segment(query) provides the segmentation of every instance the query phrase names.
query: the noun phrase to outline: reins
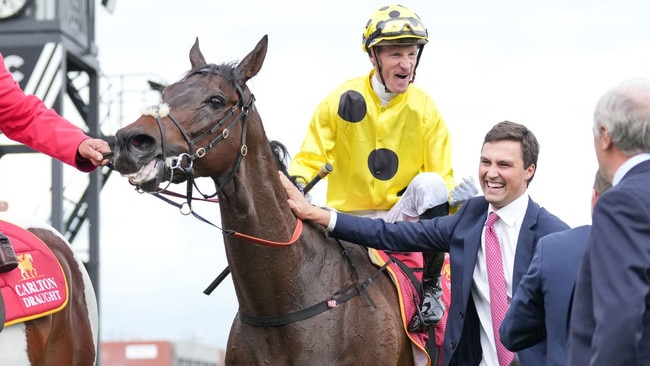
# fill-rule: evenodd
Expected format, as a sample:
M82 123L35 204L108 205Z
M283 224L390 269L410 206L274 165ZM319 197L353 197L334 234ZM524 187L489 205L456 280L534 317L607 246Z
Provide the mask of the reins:
M222 231L224 235L230 235L258 244L274 247L285 247L293 244L298 240L302 233L303 225L302 220L296 218L296 225L290 239L284 242L273 241L260 238L245 234L232 230L223 228L215 224L198 214L193 210L189 211L193 216L201 221L210 225ZM154 196L176 207L181 211L183 210L184 204L180 204L157 193L153 193ZM181 197L183 196L179 195L177 196Z

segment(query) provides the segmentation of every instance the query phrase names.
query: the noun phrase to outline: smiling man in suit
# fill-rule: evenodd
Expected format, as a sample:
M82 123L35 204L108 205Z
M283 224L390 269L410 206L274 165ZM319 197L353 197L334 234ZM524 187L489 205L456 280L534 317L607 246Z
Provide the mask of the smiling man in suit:
M594 145L600 171L614 186L596 202L593 215L591 233L576 281L569 327L568 352L568 365L650 365L650 80L634 79L620 84L605 93L596 104L593 125Z
M570 228L564 222L534 202L527 193L527 188L535 173L539 149L538 141L529 129L520 124L505 121L497 124L486 134L481 151L479 170L479 179L484 196L474 197L465 202L456 214L421 221L388 223L382 220L363 218L327 210L311 205L285 177L280 175L289 198L288 203L297 217L314 221L328 228L334 237L374 248L399 251L436 251L449 252L451 271L451 302L448 314L443 354L443 365L497 365L506 366L519 361L524 365L541 365L539 360L545 352L544 344L529 348L515 355L505 349L495 335L502 318L491 308L492 296L499 286L504 313L508 301L528 267L537 241L545 235ZM498 266L492 266L485 250L496 242L499 261ZM487 215L498 215L498 220L491 226ZM491 280L499 271L501 277L494 287ZM486 221L491 232L496 231L497 240L487 234ZM498 268L494 273L490 268Z

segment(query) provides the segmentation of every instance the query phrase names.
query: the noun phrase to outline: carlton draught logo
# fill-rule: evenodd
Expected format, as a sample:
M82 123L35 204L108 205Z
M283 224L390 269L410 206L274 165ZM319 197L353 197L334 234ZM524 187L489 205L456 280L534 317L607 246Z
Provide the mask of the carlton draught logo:
M26 253L17 255L19 269L20 269L22 281L14 286L15 292L22 301L25 308L41 305L61 300L62 296L59 285L54 277L42 277L38 278L38 271L34 266L32 254Z
M18 262L18 267L20 270L22 279L25 280L35 277L39 274L36 269L33 265L33 258L31 254L27 253L25 254L21 254L17 255Z

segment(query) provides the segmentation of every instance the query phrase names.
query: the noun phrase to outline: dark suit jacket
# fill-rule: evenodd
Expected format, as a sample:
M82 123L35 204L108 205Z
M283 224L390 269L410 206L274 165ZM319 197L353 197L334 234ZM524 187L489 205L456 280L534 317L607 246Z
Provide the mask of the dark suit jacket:
M568 344L568 365L650 365L650 161L645 161L632 168L619 183L600 197L595 206L592 221L592 229L577 277L571 312L570 328Z
M451 289L451 302L448 314L443 355L444 365L458 365L467 366L478 365L482 357L479 328L480 324L471 294L472 278L481 241L482 229L487 218L488 204L484 197L480 196L468 200L455 214L416 222L399 222L389 224L380 219L366 219L339 213L336 226L331 235L341 239L380 249L399 251L441 251L450 253ZM540 238L552 232L568 229L566 224L530 199L520 232L515 258L512 288L516 288L529 265L535 245ZM523 365L537 365L544 351L539 345L518 353Z
M569 306L578 269L590 231L590 225L585 226L550 234L540 239L527 272L519 284L500 329L502 343L512 351L520 351L541 342L546 343L547 352L544 364L548 366L566 366L566 347Z

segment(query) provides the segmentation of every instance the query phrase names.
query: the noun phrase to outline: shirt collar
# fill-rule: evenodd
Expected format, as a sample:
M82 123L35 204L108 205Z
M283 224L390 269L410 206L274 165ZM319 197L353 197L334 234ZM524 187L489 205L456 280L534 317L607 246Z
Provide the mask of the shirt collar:
M615 174L613 178L612 185L613 186L617 185L627 173L635 166L646 160L650 160L650 153L641 153L631 157L622 164L618 169Z
M510 227L513 226L517 219L524 215L527 209L529 199L529 195L526 191L525 193L507 205L496 211L494 209L490 203L488 211L488 215L491 212L496 212L501 220Z
M375 70L375 73L371 77L371 84L373 89L377 95L380 99L382 107L388 105L393 98L398 94L392 93L386 91L385 85L380 82L378 74Z

